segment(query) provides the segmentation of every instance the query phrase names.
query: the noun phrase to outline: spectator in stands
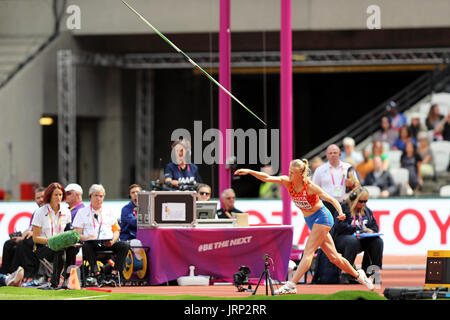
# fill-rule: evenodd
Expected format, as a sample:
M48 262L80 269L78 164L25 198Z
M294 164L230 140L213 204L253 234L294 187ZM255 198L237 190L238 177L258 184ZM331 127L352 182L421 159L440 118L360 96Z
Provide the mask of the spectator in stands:
M398 107L396 102L392 101L390 101L386 107L387 112L390 119L391 125L392 130L399 132L400 128L407 124L407 120L405 116L402 113L398 112Z
M373 162L374 170L368 173L364 181L364 185L376 186L380 188L381 192L380 193L380 197L388 197L393 195L397 192L397 187L394 182L392 176L389 171L383 170L381 156L374 156Z
M413 138L417 140L418 134L420 132L424 132L426 133L428 131L426 126L420 122L420 117L419 113L413 113L411 116L411 123L409 127Z
M362 180L364 180L369 172L373 170L373 159L370 158L371 153L368 149L363 149L362 154L363 152L363 161L356 166L356 170L360 176Z
M433 155L431 151L430 146L429 137L427 132L419 132L418 137L418 146L417 151L422 159L421 171L422 177L435 177L434 172L435 172Z
M435 103L433 104L432 104L428 113L425 123L428 129L428 130L432 130L435 131L436 128L439 123L445 117L439 113L439 105ZM435 140L442 140L442 136L439 135L439 133L435 132L435 136L432 138Z
M333 197L341 203L345 200L349 192L345 191L354 188L360 184L356 177L354 179L350 179L347 174L350 167L353 167L349 164L340 160L340 150L338 146L334 144L327 147L326 156L328 161L316 169L311 180L320 187L327 193ZM337 213L331 203L324 201L325 206L333 213Z
M22 267L18 267L17 270L12 273L8 275L7 275L0 273L0 287L5 286L13 286L20 287L23 279L24 277L24 270Z
M381 129L375 133L373 137L373 141L375 141L379 140L383 142L387 142L391 149L398 136L398 131L393 130L391 126L391 121L389 117L384 115L381 119Z
M235 193L233 189L229 188L229 189L224 190L221 195L221 198L223 205L217 212L217 214L218 218L227 219L225 218L230 218L230 219L234 218L234 213L242 213L242 211L238 209L235 208L235 203L236 197Z
M407 194L411 195L418 191L423 184L421 172L421 167L422 159L416 150L416 146L410 141L406 143L405 148L400 159L401 167L408 169L409 173L409 182L407 188Z
M195 190L196 184L202 182L198 172L198 168L194 163L190 163L186 160L187 152L190 152L190 145L188 141L183 139L175 141L172 145L172 150L171 155L172 161L166 165L164 175L165 173L165 181L166 185L172 188L182 190Z
M124 206L121 211L120 226L120 240L125 241L129 240L136 239L137 225L137 204L138 194L142 191L142 187L138 184L131 184L128 189L128 197L131 199L129 203Z
M33 229L33 240L36 245L36 254L39 259L45 259L53 264L53 269L50 284L50 288L58 288L61 273L64 269L64 278L66 281L69 277L67 271L67 266L75 264L76 258L76 250L73 246L58 251L54 251L48 247L48 239L54 235L59 234L71 228L71 214L69 209L61 205L61 202L65 200L66 196L66 192L61 184L54 182L49 185L45 191L44 200L45 204L36 211L32 221Z
M15 271L20 266L24 267L25 278L30 278L36 276L37 270L39 266L39 261L33 251L34 243L32 237L32 219L34 214L33 212L29 227L24 231L23 231L21 236L13 237L5 242L3 248L2 261L2 265L0 269L0 274L9 274ZM35 189L34 196L36 204L40 207L44 204L44 194L45 188L40 187Z
M410 141L416 146L417 146L417 142L415 138L412 135L411 129L409 126L405 125L400 129L399 136L394 143L392 147L393 150L399 150L404 151L406 143Z
M311 171L311 173L314 173L317 168L323 164L324 164L324 162L321 157L317 156L313 158L310 163Z
M343 220L339 220L335 219L334 232L334 237L337 250L340 253L348 260L350 264L354 264L357 254L364 251L364 255L362 263L362 269L367 273L368 266L375 265L382 269L383 250L384 244L382 239L378 236L369 236L379 232L379 228L371 209L368 208L366 204L369 199L369 193L365 187L358 187L350 193L342 207L343 212L347 217ZM341 283L348 283L351 278L345 274L341 274Z
M82 201L82 197L83 191L80 185L76 184L77 183L74 183L67 185L65 189L66 191L66 202L69 206L69 210L71 211L72 222L74 219L78 210L84 207L84 205Z
M281 197L280 189L280 185L276 183L268 182L262 182L259 189L259 194L260 198L265 199L280 199ZM274 175L273 168L269 165L267 165L261 168L261 172L263 172L269 175L270 176Z
M196 198L197 196L197 201L209 201L211 197L211 188L209 185L205 184L202 183L197 186L197 193Z
M442 136L443 140L448 141L450 141L450 109L445 117L443 118L442 119L435 128L434 132L442 134Z
M388 155L384 149L383 144L381 141L374 141L372 147L372 152L370 156L370 159L372 159L372 161L375 156L380 156L382 160L383 164L383 170L388 170L389 166L389 160ZM370 168L370 171L373 170L373 161L372 163L372 168Z
M353 166L355 166L361 162L363 161L363 157L360 151L355 151L355 141L353 138L349 137L345 137L343 140L343 145L344 151L341 155L340 160L349 163Z
M90 206L80 209L75 218L73 225L74 229L80 233L80 241L84 241L83 248L84 255L89 264L91 272L96 280L98 285L101 285L105 280L108 281L111 279L102 279L96 260L96 251L112 250L116 255L116 259L112 273L113 280L117 281L118 272L122 272L127 254L130 248L128 242L119 240L120 234L120 228L117 220L110 209L103 207L103 202L106 194L103 186L99 184L93 184L89 189ZM87 240L98 240L96 241L85 241Z

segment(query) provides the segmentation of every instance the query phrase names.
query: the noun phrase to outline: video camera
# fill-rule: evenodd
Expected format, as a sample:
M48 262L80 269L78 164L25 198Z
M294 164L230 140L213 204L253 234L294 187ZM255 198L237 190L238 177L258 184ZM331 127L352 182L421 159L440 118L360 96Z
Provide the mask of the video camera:
M248 266L240 266L238 270L238 272L233 275L234 284L237 288L239 293L240 292L247 291L243 286L244 284L248 284L248 276L251 272ZM250 287L249 285L249 289L250 291Z
M19 231L9 234L10 239L14 238L15 237L20 237L22 236L22 232Z

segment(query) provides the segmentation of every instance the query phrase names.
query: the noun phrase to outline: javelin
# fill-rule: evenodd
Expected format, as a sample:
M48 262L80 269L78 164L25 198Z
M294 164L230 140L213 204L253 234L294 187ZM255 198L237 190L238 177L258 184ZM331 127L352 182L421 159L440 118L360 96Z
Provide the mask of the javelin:
M185 57L185 59L198 69L220 88L243 107L251 114L255 117L261 122L265 125L267 124L262 120L253 112L248 108L239 100L233 95L224 87L210 75L196 63L185 53L181 50L174 44L168 39L157 29L147 20L133 8L125 1L121 0L124 4L142 20L156 33L171 46L179 53Z

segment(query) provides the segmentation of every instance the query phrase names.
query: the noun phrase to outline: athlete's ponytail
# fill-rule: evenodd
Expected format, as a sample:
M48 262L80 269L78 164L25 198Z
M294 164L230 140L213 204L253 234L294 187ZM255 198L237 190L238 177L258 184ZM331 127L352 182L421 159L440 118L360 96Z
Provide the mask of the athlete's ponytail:
M304 182L308 177L310 172L309 163L307 159L295 159L291 161L290 166L298 169L303 178Z

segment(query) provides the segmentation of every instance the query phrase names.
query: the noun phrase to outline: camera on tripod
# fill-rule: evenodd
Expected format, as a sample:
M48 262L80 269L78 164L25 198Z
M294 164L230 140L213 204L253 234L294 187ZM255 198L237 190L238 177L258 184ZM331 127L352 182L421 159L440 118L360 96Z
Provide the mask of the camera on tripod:
M251 272L248 266L240 266L238 270L238 272L233 275L234 283L234 284L237 288L239 292L248 291L242 286L248 284L248 276ZM250 291L250 287L249 285L249 289Z
M164 190L164 186L158 178L157 180L153 181L152 180L150 184L151 188L151 191L162 191Z

